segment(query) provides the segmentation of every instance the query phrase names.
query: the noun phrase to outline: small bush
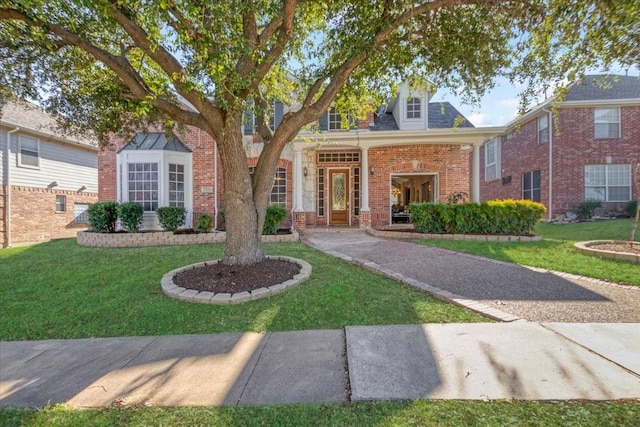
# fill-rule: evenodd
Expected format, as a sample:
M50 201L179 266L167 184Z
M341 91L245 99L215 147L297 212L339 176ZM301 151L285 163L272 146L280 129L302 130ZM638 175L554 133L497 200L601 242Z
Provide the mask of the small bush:
M93 231L104 233L106 232L111 233L115 232L116 226L116 222L118 217L117 210L118 204L114 201L105 201L92 204L88 210L88 219L90 227Z
M577 219L581 221L586 220L592 218L595 209L600 208L602 205L601 201L595 200L586 200L579 204L576 210Z
M287 211L282 205L269 205L267 209L263 229L263 235L273 234L277 234L278 224L287 217Z
M181 207L170 206L168 207L159 207L156 211L157 216L159 221L161 225L165 231L173 231L177 230L180 226L184 225L186 218L186 210Z
M213 219L212 216L207 214L204 214L200 216L196 225L196 230L199 232L203 233L207 233L211 232L213 223Z
M131 201L122 203L117 206L117 211L118 217L122 225L127 231L132 232L138 232L141 227L143 219L143 207L138 203Z
M637 209L637 203L638 205L637 199L626 204L624 209L625 211L629 216L629 217L634 218L636 217Z
M524 200L510 200L496 200L480 203L443 204L421 203L411 203L411 221L414 225L417 232L426 233L484 234L505 234L522 235L532 233L537 223L547 209L540 203Z

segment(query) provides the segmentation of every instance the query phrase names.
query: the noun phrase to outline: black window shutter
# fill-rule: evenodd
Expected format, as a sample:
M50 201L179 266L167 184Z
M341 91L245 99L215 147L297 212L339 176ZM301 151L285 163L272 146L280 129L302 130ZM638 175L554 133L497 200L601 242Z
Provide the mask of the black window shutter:
M323 131L327 131L328 129L328 112L327 110L320 118L320 130Z

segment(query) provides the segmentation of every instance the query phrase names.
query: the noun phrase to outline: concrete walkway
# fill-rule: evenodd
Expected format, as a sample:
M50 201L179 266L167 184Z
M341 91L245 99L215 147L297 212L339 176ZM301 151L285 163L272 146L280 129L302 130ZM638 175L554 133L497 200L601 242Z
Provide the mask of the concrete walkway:
M329 254L364 266L415 287L502 321L526 320L541 322L640 322L640 287L622 286L574 275L530 268L405 241L376 237L359 230L337 229L327 231L305 231L303 238L307 243Z
M65 402L74 407L232 405L240 404L315 403L405 399L506 399L539 400L574 399L597 400L640 399L640 324L570 324L516 322L485 324L439 324L348 327L344 330L317 330L288 332L117 338L15 342L0 342L0 406L36 407Z
M375 238L360 232L347 231L338 233L306 233L305 240L326 252L362 265L438 296L505 321L505 323L350 326L344 329L232 334L0 342L0 406L37 407L64 402L76 407L224 405L331 402L408 399L448 399L597 400L640 399L640 290L570 276L538 271L412 243ZM600 321L637 323L591 323ZM565 320L585 323L556 323Z

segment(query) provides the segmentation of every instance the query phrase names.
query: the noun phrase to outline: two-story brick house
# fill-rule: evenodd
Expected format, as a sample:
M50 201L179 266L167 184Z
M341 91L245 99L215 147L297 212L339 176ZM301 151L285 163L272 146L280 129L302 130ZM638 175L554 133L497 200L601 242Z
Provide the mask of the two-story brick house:
M90 204L96 202L98 197L97 145L95 141L82 138L63 136L56 130L53 118L37 106L26 102L8 102L0 106L0 175L1 179L0 194L0 247L45 241L53 238L74 237L78 231L87 227L87 210Z
M334 225L361 227L386 225L405 220L409 203L416 201L441 201L452 192L467 192L478 201L480 178L479 148L485 140L501 132L503 128L475 128L449 103L430 103L427 90L411 90L405 85L386 107L345 129L342 118L331 109L318 121L319 132L302 132L284 149L279 162L271 195L271 203L281 203L290 212L287 222L296 229ZM207 134L197 129L190 129L185 133L168 138L160 133L140 134L128 144L119 140L99 153L99 196L101 200L138 201L145 207L145 229L154 229L158 226L154 211L158 206L184 206L189 214L187 226L191 226L200 214L212 214L220 225L218 214L224 207L222 173L216 145ZM252 119L249 114L243 129L249 167L254 167L262 147L259 136L255 135ZM276 126L290 107L274 101L271 125Z
M634 186L636 165L640 162L640 80L635 76L586 76L583 80L572 84L562 102L552 99L539 105L508 124L502 134L486 142L481 151L481 199L507 198L528 199L542 202L548 208L548 220L574 210L582 202L589 199L600 200L606 209L618 209L637 197Z

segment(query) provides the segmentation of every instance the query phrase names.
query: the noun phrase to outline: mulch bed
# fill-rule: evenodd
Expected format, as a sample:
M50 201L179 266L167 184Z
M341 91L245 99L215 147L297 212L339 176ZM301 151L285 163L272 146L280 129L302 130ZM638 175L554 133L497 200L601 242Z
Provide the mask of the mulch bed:
M267 259L251 266L230 266L219 263L196 268L176 274L173 278L173 282L178 286L188 289L218 293L236 293L270 286L285 282L300 272L301 268L298 264L283 260Z
M605 250L609 251L627 253L640 254L640 246L636 245L631 245L627 243L599 243L597 244L589 245L590 248L600 250Z

